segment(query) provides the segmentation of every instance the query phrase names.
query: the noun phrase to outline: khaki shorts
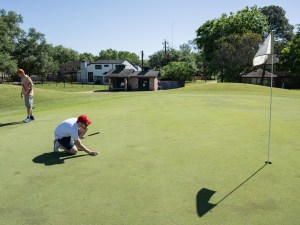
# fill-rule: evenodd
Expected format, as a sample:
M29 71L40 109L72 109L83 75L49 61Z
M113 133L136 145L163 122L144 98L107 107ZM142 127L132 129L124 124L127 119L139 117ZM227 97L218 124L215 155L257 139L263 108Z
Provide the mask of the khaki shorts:
M32 108L33 106L33 96L24 96L24 99L26 108Z

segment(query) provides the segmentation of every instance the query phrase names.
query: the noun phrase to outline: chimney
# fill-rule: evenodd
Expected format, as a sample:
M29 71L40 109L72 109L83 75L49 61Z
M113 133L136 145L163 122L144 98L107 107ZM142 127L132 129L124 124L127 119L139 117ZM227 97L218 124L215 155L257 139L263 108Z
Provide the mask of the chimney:
M87 82L87 62L85 61L81 61L80 65L81 75L81 81L82 83Z
M143 71L146 72L147 72L151 69L150 68L149 66L145 66L144 68L143 66Z

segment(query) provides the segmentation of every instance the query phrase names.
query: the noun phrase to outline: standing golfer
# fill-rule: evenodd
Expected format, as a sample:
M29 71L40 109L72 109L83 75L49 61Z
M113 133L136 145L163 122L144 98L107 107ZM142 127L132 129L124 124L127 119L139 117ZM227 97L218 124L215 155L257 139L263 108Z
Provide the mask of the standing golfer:
M33 83L31 79L28 75L26 75L23 69L18 69L17 71L17 75L21 78L22 82L21 83L22 87L21 92L21 97L22 99L24 95L24 99L25 105L27 109L27 117L22 121L25 123L27 123L33 120L34 120L34 116L32 115L33 99L34 94L33 87Z
M81 115L77 118L71 118L64 121L59 124L56 128L54 132L55 139L54 143L54 147L53 151L55 152L59 152L59 148L61 147L67 152L71 154L76 155L78 151L84 151L89 154L89 155L94 156L98 155L98 152L89 150L89 149L82 144L81 139L83 139L85 134L86 133L88 129L87 127L92 123L88 118L86 115Z

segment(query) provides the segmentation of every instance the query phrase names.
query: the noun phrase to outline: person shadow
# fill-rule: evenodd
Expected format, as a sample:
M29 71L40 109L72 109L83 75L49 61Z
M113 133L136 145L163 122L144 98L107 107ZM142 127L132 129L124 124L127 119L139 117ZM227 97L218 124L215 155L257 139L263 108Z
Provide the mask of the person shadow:
M0 127L10 126L13 125L24 124L24 122L22 121L18 121L16 122L12 122L4 123L0 123Z
M35 163L44 164L45 166L49 166L54 165L61 164L65 163L65 160L72 159L80 157L86 156L89 154L79 155L72 155L65 152L47 152L49 153L44 153L35 157L32 161Z

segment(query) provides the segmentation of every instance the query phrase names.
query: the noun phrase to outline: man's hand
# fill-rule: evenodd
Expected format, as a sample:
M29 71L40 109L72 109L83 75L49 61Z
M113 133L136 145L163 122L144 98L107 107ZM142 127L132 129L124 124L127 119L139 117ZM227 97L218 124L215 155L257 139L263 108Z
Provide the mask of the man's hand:
M23 94L22 93L20 94L21 98L23 98Z
M97 156L98 154L98 152L94 151L93 151L88 154L92 156Z

